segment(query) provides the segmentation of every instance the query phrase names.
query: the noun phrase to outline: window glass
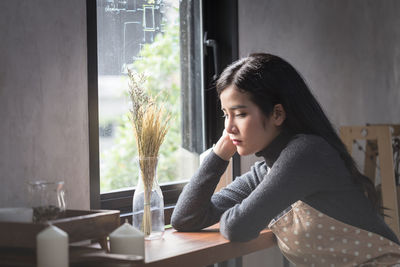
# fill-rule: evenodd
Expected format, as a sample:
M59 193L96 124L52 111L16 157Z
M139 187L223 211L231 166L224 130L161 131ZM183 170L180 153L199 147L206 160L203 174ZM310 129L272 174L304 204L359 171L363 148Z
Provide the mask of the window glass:
M136 186L138 177L138 167L135 159L137 154L132 125L129 120L129 109L128 82L127 73L128 69L145 74L147 78L147 87L152 95L157 95L164 106L171 114L170 127L165 140L160 150L160 159L157 172L159 183L187 180L198 167L199 157L197 153L191 152L182 147L183 134L182 123L182 102L185 102L181 88L181 72L180 25L183 21L180 17L180 0L150 0L146 1L136 0L97 0L98 62L99 129L100 157L100 193Z

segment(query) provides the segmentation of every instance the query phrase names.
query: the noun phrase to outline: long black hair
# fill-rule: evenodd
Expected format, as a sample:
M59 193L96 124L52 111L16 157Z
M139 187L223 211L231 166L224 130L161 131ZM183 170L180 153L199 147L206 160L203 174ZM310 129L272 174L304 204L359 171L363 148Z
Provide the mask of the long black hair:
M276 104L281 104L286 112L286 118L282 126L282 130L294 135L299 133L317 135L323 138L333 147L337 150L351 174L355 183L361 187L376 209L379 210L379 202L377 193L374 185L370 179L360 173L354 161L336 132L334 128L310 90L304 80L294 67L280 57L274 55L262 53L257 53L241 59L233 63L226 68L220 76L216 84L218 95L227 87L233 85L240 91L249 93L251 99L261 110L268 117L272 114L273 108Z

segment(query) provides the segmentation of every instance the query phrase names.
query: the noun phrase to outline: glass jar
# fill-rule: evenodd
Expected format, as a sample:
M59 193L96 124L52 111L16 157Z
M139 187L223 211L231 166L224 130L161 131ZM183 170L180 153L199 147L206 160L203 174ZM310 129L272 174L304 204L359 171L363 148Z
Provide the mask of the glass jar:
M156 176L158 159L157 157L138 158L139 166L139 177L137 187L136 187L133 199L133 210L132 225L143 232L146 240L153 240L162 238L165 229L164 212L164 201L162 192L157 180L157 174Z
M53 220L61 217L64 215L66 208L65 196L64 183L63 181L56 182L42 181L36 181L32 182L29 182L28 185L30 197L30 203L33 209L33 222L45 222L49 220Z

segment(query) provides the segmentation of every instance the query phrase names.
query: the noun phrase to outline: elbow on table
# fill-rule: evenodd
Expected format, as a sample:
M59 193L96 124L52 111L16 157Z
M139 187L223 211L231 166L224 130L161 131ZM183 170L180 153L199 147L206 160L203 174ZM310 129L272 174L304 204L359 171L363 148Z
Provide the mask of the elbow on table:
M171 226L175 229L179 231L183 231L184 227L184 225L181 218L174 213L173 213L171 217Z
M254 238L251 238L244 233L236 232L232 231L222 232L221 230L221 233L224 237L230 241L237 242L245 242L249 241Z
M185 231L185 229L186 229L184 224L179 220L175 218L175 220L172 216L171 218L171 226L175 229L179 231Z
M259 235L257 234L254 235L251 231L252 230L247 228L236 224L222 223L221 221L220 227L220 231L223 236L227 239L231 241L240 242L246 242L251 240L257 237Z
M199 230L194 227L193 223L185 217L180 216L175 213L173 213L171 217L171 226L178 231L183 231L181 232L190 231L194 231Z

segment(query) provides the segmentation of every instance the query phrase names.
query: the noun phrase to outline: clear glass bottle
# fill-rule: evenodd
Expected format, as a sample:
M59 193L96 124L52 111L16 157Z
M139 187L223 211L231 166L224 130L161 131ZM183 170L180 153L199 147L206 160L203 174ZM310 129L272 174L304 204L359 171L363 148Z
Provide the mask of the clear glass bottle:
M161 239L165 231L164 210L164 204L163 195L157 179L157 168L158 158L153 157L151 158L138 158L139 166L139 177L137 187L136 187L133 199L133 210L132 225L143 232L146 240Z

